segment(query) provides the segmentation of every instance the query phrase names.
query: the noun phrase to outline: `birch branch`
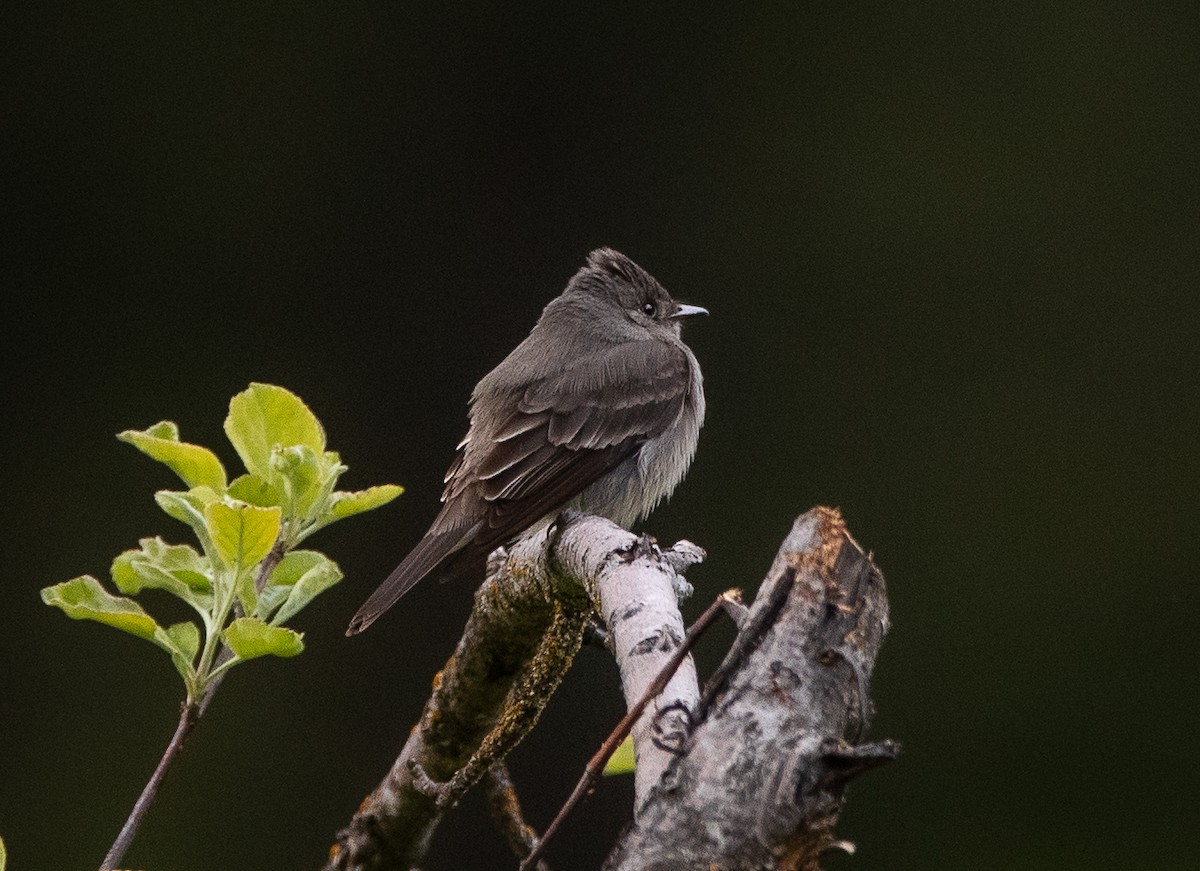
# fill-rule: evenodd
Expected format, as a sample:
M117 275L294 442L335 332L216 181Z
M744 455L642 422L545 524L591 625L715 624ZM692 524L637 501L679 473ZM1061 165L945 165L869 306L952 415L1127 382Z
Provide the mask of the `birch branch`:
M476 593L474 608L455 652L435 679L433 691L420 720L385 778L363 803L331 849L324 871L410 868L422 862L441 815L529 732L573 659L593 609L605 616L628 701L635 702L684 635L676 598L691 592L680 573L704 557L700 549L686 541L665 552L602 518L566 512L548 533L529 537L489 563L488 578ZM692 709L699 695L690 658L639 724L641 740L635 747L639 770L645 765L638 796L670 763L671 753L654 745L655 719L666 708L660 730L674 728L669 712L680 704Z
M686 629L677 603L693 592L680 573L703 559L705 553L691 542L678 542L670 551L660 552L647 538L641 538L629 551L614 550L625 564L587 576L588 591L608 631L609 641L619 669L627 708L637 703L683 642ZM650 703L631 729L635 755L635 813L662 775L691 729L691 714L700 698L694 659L687 656L655 700ZM608 522L606 541L615 543L630 534Z

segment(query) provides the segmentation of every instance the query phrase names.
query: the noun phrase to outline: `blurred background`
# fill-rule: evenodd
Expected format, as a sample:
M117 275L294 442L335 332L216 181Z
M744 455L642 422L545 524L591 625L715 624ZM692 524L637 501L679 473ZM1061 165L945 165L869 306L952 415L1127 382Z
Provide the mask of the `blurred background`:
M110 559L143 536L189 537L153 505L153 490L176 486L170 473L112 437L168 417L235 467L221 428L229 397L255 379L285 385L308 401L351 469L343 485L405 484L397 503L313 538L348 577L297 620L308 646L298 660L258 662L235 671L192 737L127 859L129 867L184 871L318 867L333 836L394 759L470 609L470 586L423 584L363 637L343 638L347 619L432 519L473 384L514 346L595 246L614 245L646 267L678 298L712 310L686 333L705 370L709 417L689 479L642 527L669 542L685 536L708 548L688 617L732 584L754 589L794 516L815 504L837 505L889 578L894 626L877 666L875 737L902 741L902 757L854 784L838 833L860 845L857 857L829 856L829 869L1193 869L1200 763L1196 747L1197 513L1200 56L1195 10L1114 3L934 3L773 3L702 15L690 7L516 5L72 4L6 28L5 135L5 369L4 632L0 634L0 828L14 870L96 868L173 731L181 689L167 658L140 640L43 607L39 588L87 572L106 579ZM534 735L512 757L530 820L544 828L623 706L611 661L585 649ZM631 814L632 783L604 781L549 852L557 869L596 868ZM444 821L426 869L514 867L475 794ZM724 628L701 643L702 672L719 662L732 633ZM172 603L147 595L146 607L168 619Z

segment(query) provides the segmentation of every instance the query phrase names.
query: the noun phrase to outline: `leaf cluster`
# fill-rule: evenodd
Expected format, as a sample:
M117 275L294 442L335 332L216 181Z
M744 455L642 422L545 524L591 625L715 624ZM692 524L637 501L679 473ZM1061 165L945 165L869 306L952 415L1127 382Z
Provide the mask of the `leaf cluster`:
M170 468L188 489L158 491L154 499L166 514L191 528L199 548L148 537L115 558L111 567L111 580L123 596L112 595L99 580L87 574L42 590L42 599L73 618L94 620L148 640L166 652L185 683L188 703L200 702L224 672L242 662L265 655L291 657L303 651L303 635L284 625L320 594L341 580L343 574L333 561L317 551L296 549L312 533L338 520L379 507L403 492L397 485L383 485L356 492L336 491L337 480L347 469L336 452L326 450L325 433L319 421L299 398L281 387L257 383L232 398L224 429L247 472L230 481L218 457L207 448L180 441L179 427L167 420L141 431L124 431L117 437ZM198 618L163 627L132 598L146 588L162 590L182 600L196 612Z

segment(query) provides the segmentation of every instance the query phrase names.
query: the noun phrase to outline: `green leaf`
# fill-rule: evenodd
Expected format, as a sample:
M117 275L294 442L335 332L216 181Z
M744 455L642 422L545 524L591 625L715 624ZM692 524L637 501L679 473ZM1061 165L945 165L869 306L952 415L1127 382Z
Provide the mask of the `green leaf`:
M272 450L276 445L287 447L299 445L306 446L319 453L325 450L325 435L320 423L307 407L297 396L279 386L257 383L252 383L247 390L233 397L225 424L225 432L248 470L263 480L271 481L270 459Z
M213 502L205 508L206 525L217 556L227 565L240 568L248 568L259 562L269 553L279 534L281 523L281 511L278 507L262 508L242 503Z
M281 587L268 584L257 595L256 607L251 611L250 615L271 623L271 616L287 599L291 591L290 587Z
M325 555L316 551L296 550L288 553L283 557L273 570L268 581L269 586L291 587L297 583L310 571L324 563L332 563Z
M231 622L223 632L225 643L237 657L244 660L266 655L289 657L299 654L303 649L302 634L289 629L269 625L253 617L242 617Z
M190 698L193 688L193 682L196 677L194 663L200 644L200 634L196 624L189 622L182 622L173 625L164 631L160 629L155 638L156 643L170 654L175 667L187 686Z
M271 455L271 466L276 475L273 479L281 485L284 492L284 506L289 517L304 519L316 503L329 491L341 470L336 462L332 465L326 460L327 454L323 455L304 445L277 448Z
M154 640L156 630L162 630L156 623L136 602L127 598L114 596L106 591L96 578L89 576L81 576L69 581L45 588L40 593L45 604L60 608L71 619L84 619L97 621L148 640Z
M188 493L176 491L157 491L155 495L155 500L162 510L172 518L196 528L204 526L203 505L195 502Z
M207 487L198 487L186 492L174 491L159 491L155 493L155 500L161 509L171 517L190 526L200 539L206 552L210 550L211 544L208 534L205 512L206 507L221 498L217 492Z
M259 605L259 597L256 582L256 572L251 569L245 568L238 571L235 580L235 591L242 608L242 613L250 615L256 615Z
M287 598L271 621L272 625L280 625L301 610L318 595L338 582L343 578L343 574L336 564L321 553L313 551L292 551L283 558L272 574L267 589L280 586L290 587Z
M320 560L326 559L323 555L315 552L297 550L286 553L272 572L259 596L257 608L251 615L278 625L279 620L272 620L271 616L291 595L293 585Z
M331 516L335 519L340 519L371 510L388 503L403 493L403 487L391 484L371 487L365 490L353 492L337 492L333 494L330 509Z
M230 497L259 507L279 507L283 505L282 497L276 489L271 484L255 475L251 474L246 474L237 478L230 484L227 492Z
M202 446L179 442L179 428L171 421L163 421L144 431L127 430L117 435L118 439L132 445L150 457L167 465L190 487L206 486L222 492L226 486L225 470L215 454Z
M635 767L635 757L632 736L627 736L609 759L604 768L602 774L608 776L634 773Z
M199 650L200 642L200 633L198 627L189 620L174 624L167 629L166 633L175 647L189 662L193 660Z
M113 581L123 594L136 594L146 587L165 590L183 599L198 604L211 602L210 597L203 595L211 592L210 566L208 561L187 545L168 545L160 538L146 538L139 541L142 549L125 551L114 560L111 569Z
M156 626L152 640L156 645L168 653L176 670L183 679L188 692L188 699L193 698L194 685L196 674L194 662L200 643L200 632L194 623L182 622L173 625L167 629Z

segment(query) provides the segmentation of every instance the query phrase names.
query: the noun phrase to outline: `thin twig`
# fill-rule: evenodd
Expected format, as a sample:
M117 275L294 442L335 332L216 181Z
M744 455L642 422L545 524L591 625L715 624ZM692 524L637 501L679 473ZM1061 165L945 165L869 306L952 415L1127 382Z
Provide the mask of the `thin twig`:
M503 835L517 858L522 859L530 853L537 843L537 833L525 820L516 791L505 763L501 761L493 765L486 774L483 782L489 809L493 822ZM539 861L537 871L550 871L545 862Z
M742 601L742 592L739 587L727 592L735 594L722 599L722 604L727 614L733 619L736 626L740 629L749 615L749 608Z
M137 833L143 819L155 798L168 769L182 748L185 739L208 707L227 670L221 670L233 657L232 651L223 646L209 674L212 678L202 692L199 699L187 700L182 704L180 720L175 732L154 772L144 788L119 834L102 863L100 871L110 871L119 865ZM255 583L256 589L261 594L270 575L283 557L282 540L278 540L260 564ZM240 602L234 606L241 612ZM220 631L218 626L212 631Z
M598 780L607 761L625 738L651 701L658 697L689 653L698 638L725 609L724 599L738 594L731 590L722 593L686 631L683 641L647 688L640 699L630 708L590 760L575 788L546 831L520 866L520 871L530 871L544 852L547 844L569 814Z
M256 591L261 594L274 570L281 561L284 555L284 543L281 535L259 565L259 570L255 580Z
M197 721L200 713L198 705L193 702L186 702L182 707L179 723L154 772L141 793L123 827L103 861L100 871L111 871L120 865L126 852L131 844L150 805L154 800L170 766L182 748L185 740Z

